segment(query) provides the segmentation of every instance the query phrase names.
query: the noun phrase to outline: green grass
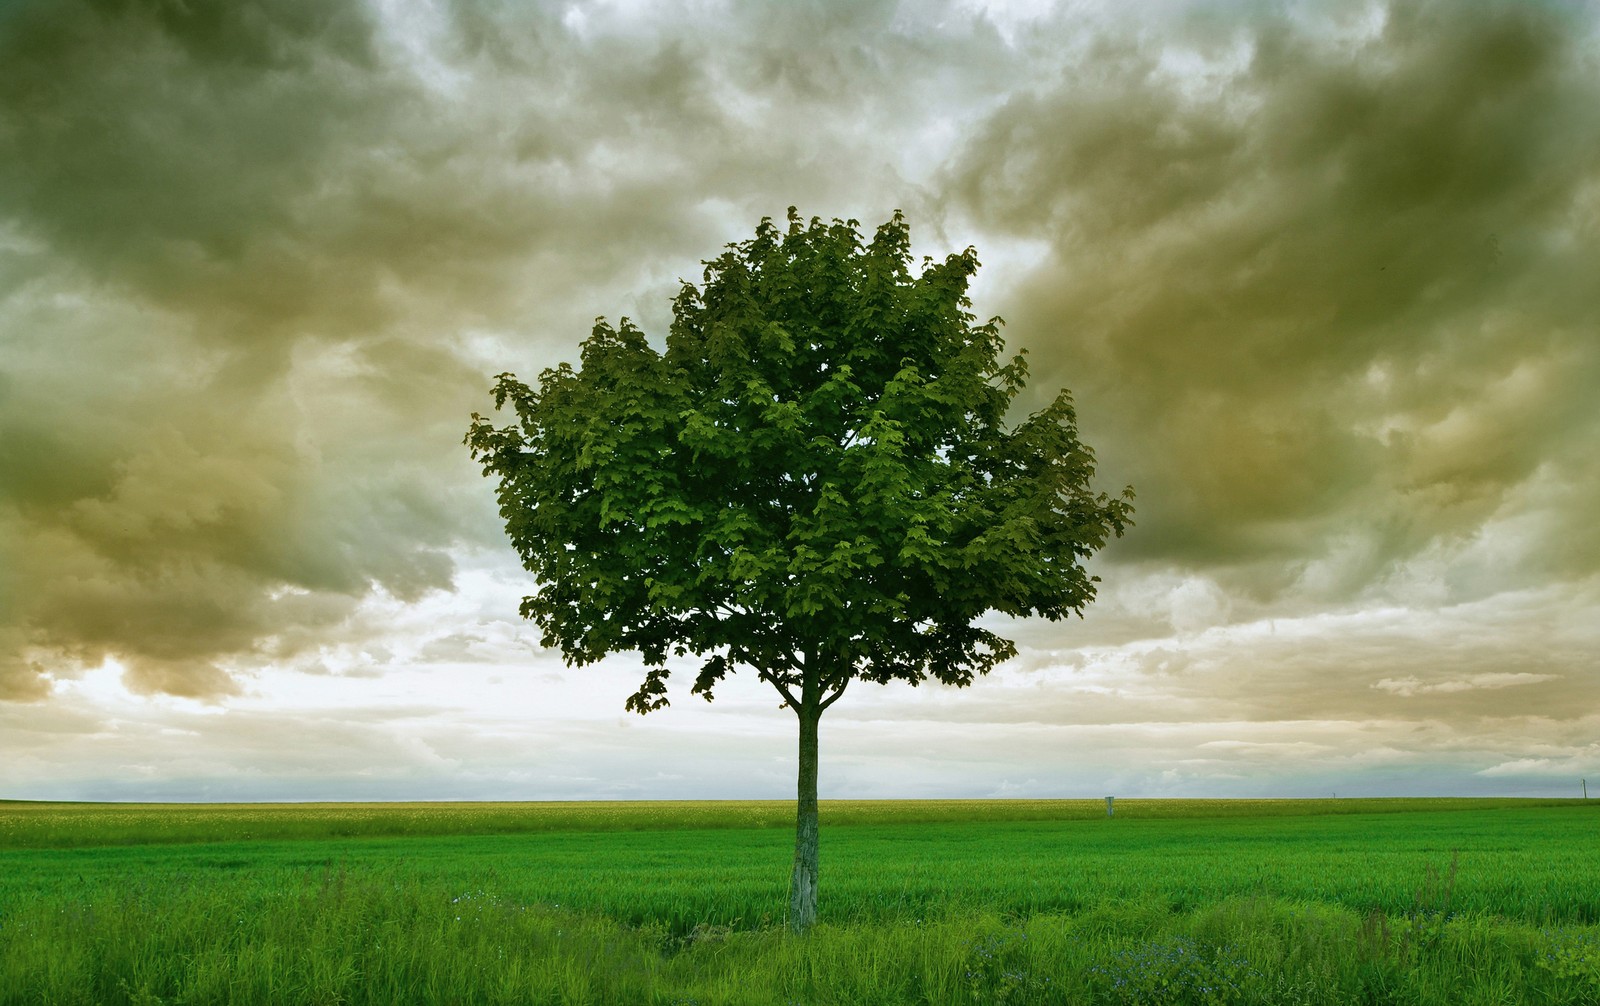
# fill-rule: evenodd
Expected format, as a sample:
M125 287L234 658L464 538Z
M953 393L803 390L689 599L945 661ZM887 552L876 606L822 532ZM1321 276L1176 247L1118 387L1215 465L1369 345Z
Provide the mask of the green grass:
M1576 801L1125 801L1108 821L1101 801L824 802L822 924L803 941L782 932L792 838L791 805L780 803L144 806L0 803L0 1003L571 1002L618 1003L1600 1003L1600 875L1596 806Z
M292 839L578 831L665 830L688 828L793 828L793 801L707 801L479 803L116 804L0 801L0 848L64 847L278 838ZM1262 818L1584 806L1584 801L1444 798L1389 798L1330 800L1125 800L1117 805L1115 821L1229 817ZM1104 820L1104 801L1097 800L981 800L823 801L829 825L944 823L1002 821Z

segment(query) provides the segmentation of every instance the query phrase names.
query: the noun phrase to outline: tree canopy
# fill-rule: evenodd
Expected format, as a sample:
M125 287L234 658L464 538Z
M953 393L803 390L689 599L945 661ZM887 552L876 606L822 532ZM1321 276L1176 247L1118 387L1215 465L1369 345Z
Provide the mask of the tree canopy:
M1000 318L974 325L966 290L979 261L971 248L912 274L908 225L898 212L864 245L855 221L802 223L791 209L786 232L764 218L754 237L706 264L703 288L683 284L663 353L624 317L616 327L598 319L576 370L566 364L541 372L537 389L502 373L494 389L495 406L513 405L519 424L497 429L476 415L467 442L500 483L499 502L510 540L541 588L521 606L571 662L584 665L614 651L638 650L651 670L625 706L642 713L665 706L669 655L702 657L692 692L708 698L737 664L753 668L794 706L807 664L821 667L826 705L852 680L965 683L1015 653L1014 644L972 623L988 610L1056 619L1083 609L1096 591L1081 563L1132 520L1130 502L1090 491L1094 455L1079 441L1069 392L1008 430L1007 411L1027 376L1021 355L1001 362Z

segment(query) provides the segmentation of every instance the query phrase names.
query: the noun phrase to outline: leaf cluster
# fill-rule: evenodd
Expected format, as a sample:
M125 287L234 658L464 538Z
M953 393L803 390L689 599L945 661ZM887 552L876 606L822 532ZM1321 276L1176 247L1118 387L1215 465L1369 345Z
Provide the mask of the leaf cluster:
M908 225L898 212L866 242L854 221L802 221L791 207L786 230L764 218L753 236L706 263L701 286L683 283L663 353L624 317L616 327L600 318L581 349L581 363L544 370L534 387L501 373L493 390L496 407L513 409L517 423L499 428L477 414L465 440L497 487L509 539L540 587L521 607L571 664L586 664L614 651L638 650L649 670L627 707L643 713L665 705L668 656L696 655L702 661L693 691L706 697L737 664L754 668L792 707L826 708L852 679L963 684L1015 653L1014 644L973 623L988 610L1056 619L1082 610L1096 592L1082 562L1131 523L1131 490L1116 498L1090 491L1094 455L1078 438L1072 401L1063 390L1048 407L1010 428L1007 411L1027 377L1022 356L1001 360L1000 318L976 324L966 290L979 262L972 248L912 271Z

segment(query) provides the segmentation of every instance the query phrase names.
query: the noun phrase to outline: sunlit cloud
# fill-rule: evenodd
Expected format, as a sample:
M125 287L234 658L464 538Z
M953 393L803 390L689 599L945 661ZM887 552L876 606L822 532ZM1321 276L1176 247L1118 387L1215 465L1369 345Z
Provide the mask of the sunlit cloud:
M1461 679L1427 682L1415 676L1400 678L1384 678L1374 683L1372 687L1403 697L1423 694L1460 692L1481 689L1499 689L1542 682L1557 679L1558 675L1525 673L1484 673Z

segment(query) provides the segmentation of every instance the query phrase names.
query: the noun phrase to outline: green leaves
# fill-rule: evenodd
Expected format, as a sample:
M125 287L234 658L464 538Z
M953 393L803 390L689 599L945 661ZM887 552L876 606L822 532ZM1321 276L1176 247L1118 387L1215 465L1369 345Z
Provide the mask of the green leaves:
M965 291L978 263L971 249L911 273L908 226L898 212L864 244L854 221L804 222L791 210L784 232L764 219L752 238L706 263L703 286L683 284L663 352L625 318L614 328L601 318L581 348L581 366L546 369L534 389L503 373L494 387L495 405L515 412L515 424L497 428L476 414L465 441L493 478L510 540L541 587L522 607L571 663L583 664L617 650L640 650L650 670L626 708L645 713L665 705L668 654L696 654L704 660L693 690L706 697L737 664L752 666L790 702L806 682L825 681L836 698L849 679L966 682L1016 652L1011 643L970 624L989 609L1056 618L1083 609L1095 592L1080 563L1131 523L1131 490L1115 499L1090 491L1094 455L1078 441L1071 399L1064 390L1047 409L1008 430L1006 412L1027 377L1021 356L1002 362L998 319L974 325Z

